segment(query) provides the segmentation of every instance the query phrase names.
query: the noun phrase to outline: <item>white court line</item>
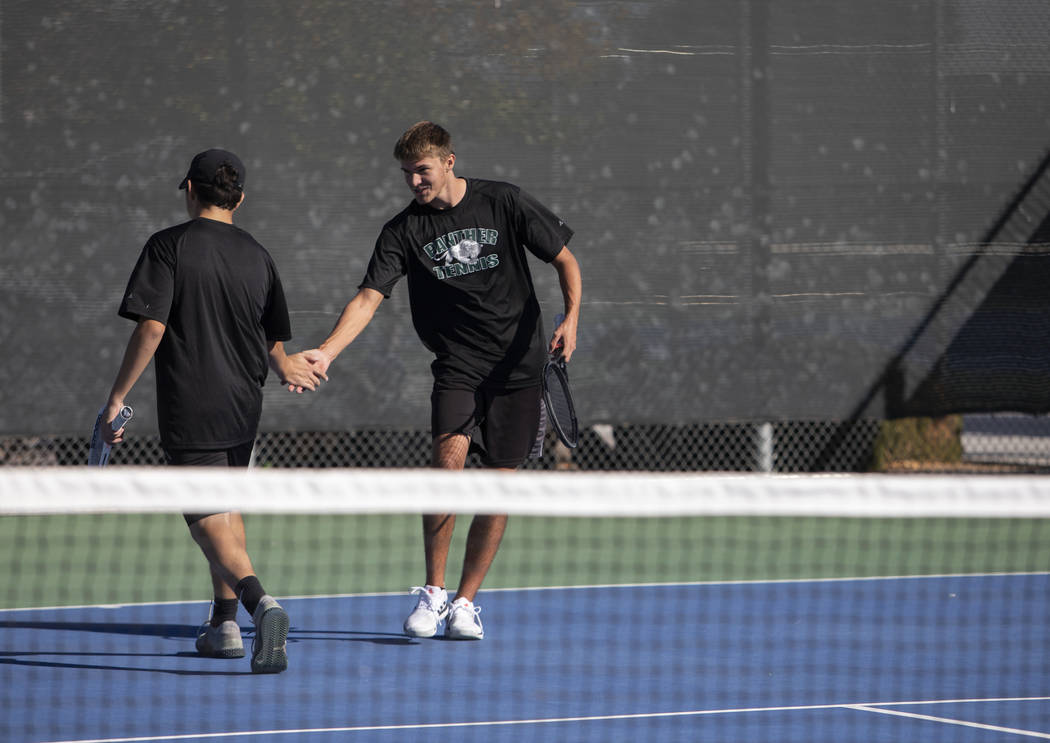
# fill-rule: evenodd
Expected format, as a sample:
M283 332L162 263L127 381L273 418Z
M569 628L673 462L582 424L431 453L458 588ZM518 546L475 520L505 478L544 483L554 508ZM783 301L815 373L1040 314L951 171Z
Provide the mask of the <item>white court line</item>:
M398 725L387 725L230 732L94 739L72 739L47 743L145 743L151 741L208 740L242 736L295 735L326 733L347 733L381 731L435 730L455 728L499 727L561 723L573 723L666 718L772 712L850 709L887 713L933 720L942 719L878 709L883 706L1020 701L1050 701L1050 697L1029 697L883 702L855 704L831 704L697 710L671 712L528 719L449 723L429 723ZM1046 738L1050 735L972 724L973 726ZM946 722L962 723L944 718Z
M846 705L847 708L856 710L935 722L992 731L1004 732L1033 738L1050 739L1050 734L1033 731L979 723L968 721L933 716L890 709L886 709L865 705Z
M629 583L519 587L483 588L482 593L524 592L531 591L566 591L577 590L649 588L756 585L890 581L934 579L1037 576L1050 576L1050 571L1021 571L1015 572L960 573L878 576L858 576L811 578L757 579ZM76 610L81 609L108 609L113 610L134 607L210 604L210 599L188 599L174 601L56 606L0 608L0 614L7 612ZM335 594L281 595L280 600L336 599L399 596L408 596L408 591L387 591Z

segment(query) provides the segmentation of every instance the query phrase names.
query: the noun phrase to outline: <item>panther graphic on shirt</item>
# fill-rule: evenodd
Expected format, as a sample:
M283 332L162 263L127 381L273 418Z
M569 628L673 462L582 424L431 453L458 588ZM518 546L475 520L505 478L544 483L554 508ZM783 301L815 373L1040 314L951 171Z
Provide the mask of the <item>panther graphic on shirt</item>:
M448 233L423 246L424 251L430 259L439 263L431 268L438 280L443 280L497 267L500 263L498 254L481 255L482 245L495 245L498 241L498 231L484 228L469 228Z

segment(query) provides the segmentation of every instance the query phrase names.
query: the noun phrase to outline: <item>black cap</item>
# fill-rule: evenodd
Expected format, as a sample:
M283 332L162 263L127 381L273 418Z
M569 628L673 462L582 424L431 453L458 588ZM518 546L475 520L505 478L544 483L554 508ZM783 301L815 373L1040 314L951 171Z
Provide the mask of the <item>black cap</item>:
M210 149L195 155L186 176L179 184L179 189L185 189L189 180L208 184L212 184L219 168L226 163L237 171L237 187L243 189L246 175L246 170L241 160L231 152L220 149Z

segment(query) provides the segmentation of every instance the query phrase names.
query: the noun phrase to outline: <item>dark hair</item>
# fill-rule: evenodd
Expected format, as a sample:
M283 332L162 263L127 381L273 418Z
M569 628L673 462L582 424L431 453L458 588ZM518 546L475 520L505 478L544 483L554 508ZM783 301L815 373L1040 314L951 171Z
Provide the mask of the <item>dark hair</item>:
M197 199L202 204L216 206L220 208L232 210L238 206L243 194L243 190L239 183L239 174L237 170L232 164L224 162L217 170L215 177L211 183L193 180L193 189Z
M393 153L395 159L401 161L433 156L440 158L446 158L453 152L451 135L441 126L429 121L422 121L415 124L402 135L396 144Z

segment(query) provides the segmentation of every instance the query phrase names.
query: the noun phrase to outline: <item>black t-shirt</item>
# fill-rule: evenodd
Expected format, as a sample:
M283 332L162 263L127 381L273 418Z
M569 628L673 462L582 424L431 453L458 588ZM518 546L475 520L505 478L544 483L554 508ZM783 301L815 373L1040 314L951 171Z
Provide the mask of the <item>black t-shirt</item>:
M268 342L291 339L289 316L281 282L271 256L250 234L236 226L201 218L169 228L150 236L130 277L118 314L131 320L153 319L167 326L155 356L159 426L162 445L170 449L224 449L255 439L262 406L262 389L268 370Z
M512 184L467 178L464 198L453 208L440 210L414 202L384 226L360 287L375 289L388 297L399 278L407 276L413 324L423 344L437 355L431 367L438 387L474 387L483 384L511 389L537 384L547 354L539 307L527 261L526 249L545 262L551 262L572 237L572 230L542 204Z

